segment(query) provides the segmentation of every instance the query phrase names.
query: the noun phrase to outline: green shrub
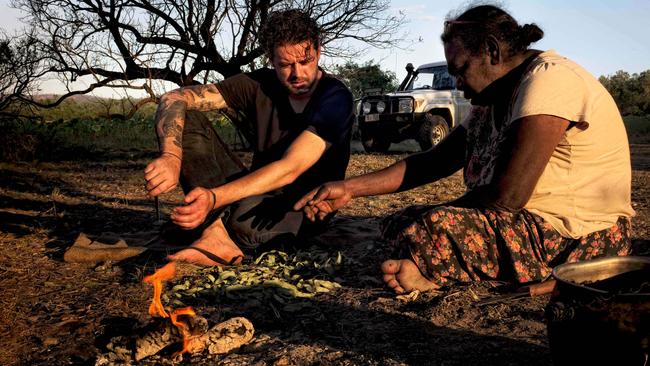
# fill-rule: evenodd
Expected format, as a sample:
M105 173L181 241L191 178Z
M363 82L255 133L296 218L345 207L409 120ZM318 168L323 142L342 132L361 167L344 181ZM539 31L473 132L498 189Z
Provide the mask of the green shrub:
M634 116L630 115L624 117L624 121L628 135L630 143L635 143L639 144L646 143L650 143L650 115L642 116Z
M153 117L145 114L137 115L128 121L100 118L91 119L75 118L68 120L60 119L47 122L25 119L8 119L0 120L0 127L5 133L0 136L0 160L4 161L61 160L71 160L104 158L126 153L130 155L154 155L158 150L158 145L154 130ZM233 125L228 119L219 114L210 115L215 128L223 140L234 149L241 149L246 147Z
M103 153L111 151L130 151L151 152L156 150L157 146L151 122L143 119L133 119L126 121L99 119L85 119L59 120L44 122L26 119L6 119L0 121L0 127L5 132L0 138L0 160L7 161L54 160L69 159L79 159L92 158Z
M57 139L57 128L52 124L44 124L32 120L19 118L21 119L0 119L0 128L5 132L0 135L0 160L5 161L28 161L41 158L53 150L56 146L60 145Z

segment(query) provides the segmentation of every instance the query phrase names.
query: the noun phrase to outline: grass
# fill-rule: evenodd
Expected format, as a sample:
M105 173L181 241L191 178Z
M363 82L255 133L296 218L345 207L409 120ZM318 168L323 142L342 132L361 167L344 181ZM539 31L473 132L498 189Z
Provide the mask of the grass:
M4 133L0 135L0 161L63 160L73 160L111 157L122 152L139 155L154 155L158 150L153 121L153 113L142 113L129 120L113 120L102 118L83 118L61 119L44 122L37 122L33 120L14 120L8 119L0 120L0 128ZM650 116L626 116L624 119L630 142L634 144L650 143ZM210 115L214 123L214 127L222 138L226 142L234 149L244 149L242 141L232 124L224 117L218 114Z
M69 120L59 120L43 122L24 119L8 119L0 120L0 127L4 132L0 137L0 161L27 161L38 160L42 161L99 159L114 156L119 153L128 152L132 155L152 155L158 151L157 140L152 116L137 116L129 120L113 120L101 118L76 118ZM213 125L223 140L233 148L243 148L242 143L234 127L227 119L217 116Z

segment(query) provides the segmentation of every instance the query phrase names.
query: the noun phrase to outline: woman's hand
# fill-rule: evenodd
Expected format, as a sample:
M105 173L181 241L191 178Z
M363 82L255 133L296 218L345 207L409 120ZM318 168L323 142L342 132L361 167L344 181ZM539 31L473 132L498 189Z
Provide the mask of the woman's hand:
M294 210L300 210L301 208L309 220L313 222L317 218L322 221L328 214L332 213L345 206L352 198L351 194L343 181L335 181L326 183L308 193L304 196L294 205Z

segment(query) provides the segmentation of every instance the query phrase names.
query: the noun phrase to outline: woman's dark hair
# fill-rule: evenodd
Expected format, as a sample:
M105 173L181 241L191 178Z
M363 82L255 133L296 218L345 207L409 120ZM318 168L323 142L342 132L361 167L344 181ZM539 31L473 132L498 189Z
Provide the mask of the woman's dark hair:
M530 44L542 39L544 32L535 24L526 24L522 26L507 12L494 5L478 5L470 8L455 18L447 18L441 39L444 43L448 43L455 39L459 39L469 52L476 54L482 50L488 36L493 36L500 42L509 46L509 52L510 56L522 53L528 49Z
M276 11L271 13L261 28L259 34L259 42L268 58L272 58L276 47L289 44L294 45L309 41L315 49L320 45L320 29L317 23L306 13L297 9L288 9L290 10Z

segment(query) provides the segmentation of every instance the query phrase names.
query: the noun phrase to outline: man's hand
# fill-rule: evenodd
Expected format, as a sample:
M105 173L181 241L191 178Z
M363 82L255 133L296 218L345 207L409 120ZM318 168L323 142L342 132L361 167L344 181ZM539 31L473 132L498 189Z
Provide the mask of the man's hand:
M183 229L190 230L195 228L205 221L206 218L210 211L216 207L216 195L208 189L200 187L197 187L188 193L185 197L184 201L187 205L177 207L173 209L171 216L172 221Z
M144 177L147 182L146 186L148 197L155 197L161 194L169 192L176 187L179 181L181 166L181 160L178 156L166 153L163 153L160 157L149 164L144 171Z
M347 189L344 181L326 183L308 193L304 196L294 205L294 209L298 210L302 209L309 220L313 222L316 218L322 220L329 214L339 209L347 204L352 199L352 195Z

